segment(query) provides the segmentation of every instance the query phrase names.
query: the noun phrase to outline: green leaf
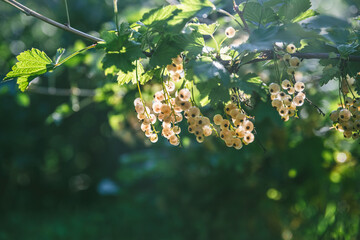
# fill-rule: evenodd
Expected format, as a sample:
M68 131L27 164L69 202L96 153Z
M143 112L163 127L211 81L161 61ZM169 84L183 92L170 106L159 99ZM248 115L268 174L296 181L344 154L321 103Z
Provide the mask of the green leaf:
M286 3L279 9L278 14L281 20L288 22L292 21L305 12L311 7L311 3L310 0L289 0L284 2Z
M181 37L181 35L174 36L170 35L165 35L167 36L163 37L157 46L150 60L150 64L152 67L161 66L159 67L164 66L171 63L171 58L175 57L182 52L187 44L187 43L177 41L176 37Z
M326 84L331 80L339 76L340 72L340 70L337 66L333 66L329 65L323 69L323 72L322 77L320 81L320 86L322 86Z
M130 82L130 81L134 84L136 84L137 79L137 75L140 81L140 76L143 74L144 70L142 65L139 61L137 64L137 72L135 68L133 71L126 72L120 71L117 74L117 80L120 86L121 85L126 84ZM136 63L133 63L134 66L136 66Z
M244 16L246 20L251 22L257 25L260 24L266 25L266 24L277 21L278 19L277 15L275 13L270 7L266 7L258 3L254 2L248 2L247 4L246 2L246 7L244 12Z
M127 73L128 71L132 71L135 67L135 66L132 62L141 58L145 57L141 49L140 45L141 44L134 41L126 41L123 46L122 50L119 52L109 52L107 53L102 61L104 70L105 69L111 68L114 66L123 72Z
M9 72L4 79L5 80L20 77L38 76L45 73L50 70L54 68L52 61L44 52L34 48L33 49L22 52L17 57L18 62L12 67L12 71Z
M189 33L185 32L184 34L178 35L173 36L174 41L181 42L184 44L184 50L187 51L188 51L187 56L189 57L193 56L197 56L198 54L202 53L202 50L205 45L205 42L203 36L199 33L198 32L189 30L191 32Z
M298 22L309 18L314 16L319 15L319 13L311 9L308 9L308 10L302 13L292 20L292 22Z
M357 48L359 47L359 44L357 44L354 42L351 44L342 44L337 47L342 58L346 58L350 55L356 52L357 52Z
M170 5L168 6L162 7L155 9L152 10L147 13L144 14L141 20L142 23L151 28L157 27L161 27L165 24L166 24L169 19L174 17L176 14L180 12L177 6L175 5Z
M233 87L237 87L242 91L247 94L251 94L254 92L260 93L261 92L265 93L266 86L262 81L258 75L253 73L249 73L244 76L242 76L238 78L233 78L231 84L229 84Z
M189 27L199 32L200 34L205 35L213 35L218 27L220 25L216 22L214 23L209 25L205 24L195 23L188 24Z
M127 54L111 53L107 53L109 54L106 54L102 61L103 67L103 69L110 69L114 67L126 73L133 70L135 67L132 62L128 57Z
M322 29L320 28L330 28L328 27L335 28L347 28L351 26L348 22L342 19L330 16L322 15L321 15L314 17L315 18L309 20L309 22L304 25L308 28Z

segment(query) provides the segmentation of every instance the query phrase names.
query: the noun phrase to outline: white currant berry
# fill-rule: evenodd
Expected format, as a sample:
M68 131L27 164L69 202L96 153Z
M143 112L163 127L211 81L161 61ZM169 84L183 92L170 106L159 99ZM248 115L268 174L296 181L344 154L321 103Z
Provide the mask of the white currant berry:
M138 105L140 105L138 104L143 105L143 103L141 99L142 98L136 98L134 101L134 106Z
M283 60L288 62L291 58L291 55L287 53L285 55L284 53Z
M283 80L281 85L283 89L288 89L292 87L292 85L290 81L286 79L287 80Z
M233 38L234 37L236 32L234 28L232 27L228 27L227 29L226 27L225 34L227 37L228 38Z
M304 100L302 96L298 96L298 95L294 97L293 102L295 106L302 106L304 104Z
M199 108L198 108L194 106L190 108L189 109L189 117L190 115L193 119L194 118L200 115L200 111Z
M294 87L297 92L301 92L304 91L305 87L305 84L302 82L296 82L294 86Z
M224 119L221 123L220 127L222 128L220 129L228 129L230 125L230 122L226 119Z
M351 138L352 136L352 131L345 131L343 132L344 138Z
M202 143L204 140L204 136L202 135L198 135L196 138L197 142Z
M173 63L175 63L177 65L182 64L183 60L184 59L180 56L182 55L178 55L176 58L172 58Z
M203 125L203 133L205 137L207 137L211 135L212 134L212 130L210 126L209 125L205 125L204 127Z
M269 86L269 91L271 94L275 94L279 93L280 89L280 86L279 85L275 83L271 83Z
M282 101L278 99L274 99L272 102L272 106L276 108L280 108L282 104Z
M253 123L251 121L247 120L248 121L245 121L243 125L245 125L242 127L246 130L245 131L249 132L253 131L254 127Z
M227 104L225 107L225 110L226 114L230 115L231 110L235 109L236 107L237 106L233 103L229 103L231 104Z
M339 112L336 110L335 110L331 112L329 118L330 116L331 121L336 122L339 120Z
M294 75L295 74L296 68L292 67L288 67L287 69L287 73L290 75Z
M159 91L155 93L154 97L157 101L161 101L160 102L165 100L165 97L163 92L161 91Z
M342 121L348 121L351 117L351 112L347 109L343 108L345 109L340 110L339 115L339 119Z
M162 113L166 116L170 114L171 112L171 107L166 104L162 104L161 109L161 113Z
M360 137L359 133L355 132L352 134L352 137L354 140L359 139L359 135Z
M290 87L287 91L288 91L288 94L294 94L295 92L295 88L294 87Z
M251 143L253 142L255 138L253 134L249 132L247 133L246 133L243 139L243 140L246 145Z
M172 93L175 89L175 83L172 81L168 81L164 83L165 85L166 90L170 93Z
M221 123L223 120L222 116L220 114L216 114L213 119L213 120L216 126L217 125L221 125Z
M179 97L181 101L189 101L191 97L191 93L188 89L184 88L185 89L181 89L178 94L178 98Z
M288 47L286 49L288 53L292 54L296 52L296 48L294 44L290 44L286 46Z
M298 67L300 64L300 59L296 57L293 57L289 60L290 66L294 67Z
M151 133L150 140L152 143L156 143L158 140L158 135L154 133L152 135Z

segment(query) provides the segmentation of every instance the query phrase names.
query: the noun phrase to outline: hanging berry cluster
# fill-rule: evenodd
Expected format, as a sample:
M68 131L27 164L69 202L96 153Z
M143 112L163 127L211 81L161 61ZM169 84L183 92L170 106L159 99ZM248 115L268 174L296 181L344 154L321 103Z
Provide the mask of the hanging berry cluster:
M225 106L225 114L232 120L225 119L219 114L215 115L213 119L216 125L220 126L220 138L225 142L226 146L230 147L234 147L236 149L241 149L243 146L243 144L247 145L253 142L255 138L252 132L255 129L253 124L246 115L244 111L239 109L237 105L233 103L230 103Z
M330 113L330 118L333 123L334 128L338 131L342 133L345 138L353 138L354 140L359 138L360 130L360 98L345 97L344 106L340 107L336 110Z
M288 80L283 80L280 87L280 85L272 82L269 86L269 91L271 95L272 102L272 106L275 107L281 117L283 121L288 121L290 117L297 116L297 107L301 106L305 103L306 96L304 92L305 86L303 82L296 82L293 86L293 83Z
M139 83L138 85L140 98L135 99L134 104L138 119L143 122L141 124L141 129L153 144L158 141L158 130L157 132L154 125L158 119L162 126L161 135L167 139L169 143L175 146L180 145L180 135L181 130L179 123L183 121L183 116L187 119L188 127L188 132L194 134L198 142L202 143L205 137L211 136L215 132L217 136L219 134L212 124L209 118L203 115L198 107L194 103L190 90L186 88L176 91L176 87L175 83L183 79L184 74L183 70L182 59L179 55L177 58L172 59L172 64L167 66L167 70L169 74L169 80L162 82L163 90L155 92L151 108L146 106L142 98ZM218 114L214 118L215 124L220 126L220 138L225 141L226 145L240 150L244 145L248 145L254 141L254 134L252 133L254 126L242 109L232 102L231 104L226 105L225 112L233 122L231 122Z

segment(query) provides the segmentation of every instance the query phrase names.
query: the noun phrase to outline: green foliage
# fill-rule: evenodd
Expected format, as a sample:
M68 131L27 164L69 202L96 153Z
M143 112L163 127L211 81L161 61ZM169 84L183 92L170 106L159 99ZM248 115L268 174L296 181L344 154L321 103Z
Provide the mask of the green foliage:
M30 81L36 77L45 73L53 69L54 65L51 59L44 52L34 48L30 49L32 50L28 50L19 54L17 57L18 62L13 66L12 71L9 72L4 79L5 80L14 78L18 78L17 82L21 91L25 91Z

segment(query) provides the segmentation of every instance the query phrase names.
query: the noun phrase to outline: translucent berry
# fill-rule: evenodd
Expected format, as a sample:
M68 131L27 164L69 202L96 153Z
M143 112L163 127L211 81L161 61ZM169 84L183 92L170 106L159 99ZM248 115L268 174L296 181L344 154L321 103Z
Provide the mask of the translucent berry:
M290 87L287 91L288 91L288 94L294 94L295 92L295 88L294 87Z
M154 133L152 135L151 133L150 140L152 143L156 143L158 140L158 135Z
M283 89L288 89L292 87L292 85L290 81L288 80L283 80L281 85Z
M340 110L339 115L339 119L342 121L348 121L351 117L351 112L347 109L343 108L345 109Z
M295 98L294 96L293 102L295 106L302 106L304 104L304 100L302 96L298 96L298 94Z
M293 57L289 60L290 66L294 67L298 67L300 65L300 61L299 58L295 57Z
M216 114L213 119L213 120L216 126L217 125L221 125L221 123L223 120L222 116L220 114Z
M228 120L224 119L221 123L220 127L222 128L220 129L228 129L230 125L230 122Z
M233 38L234 37L236 32L234 28L232 27L228 27L227 29L226 27L225 34L228 38Z
M254 136L252 133L248 132L249 133L246 133L243 139L243 140L246 145L251 143L253 142L255 137Z
M283 56L283 60L288 62L291 58L291 55L287 53Z
M298 92L302 92L305 88L305 84L302 82L296 82L294 86L295 90Z
M181 89L179 92L178 97L179 97L181 101L189 101L191 97L191 93L188 89L184 88L185 89Z
M269 92L272 94L276 94L280 91L280 87L279 85L275 83L271 83L269 86Z
M182 64L183 60L181 56L179 54L176 58L172 58L173 63L175 63L177 65Z
M250 121L248 120L244 122L243 127L245 130L245 131L249 132L253 131L254 127L253 123Z
M202 143L204 140L204 136L200 135L199 134L196 138L197 142Z
M296 48L294 44L290 44L286 46L288 47L286 49L288 53L292 54L296 52Z
M194 118L200 115L200 111L199 108L198 108L194 106L190 108L189 109L189 117L190 115L193 119Z
M331 112L329 118L330 116L331 121L336 122L339 120L339 112L336 110Z
M294 75L296 70L294 67L288 67L287 72L289 75Z

